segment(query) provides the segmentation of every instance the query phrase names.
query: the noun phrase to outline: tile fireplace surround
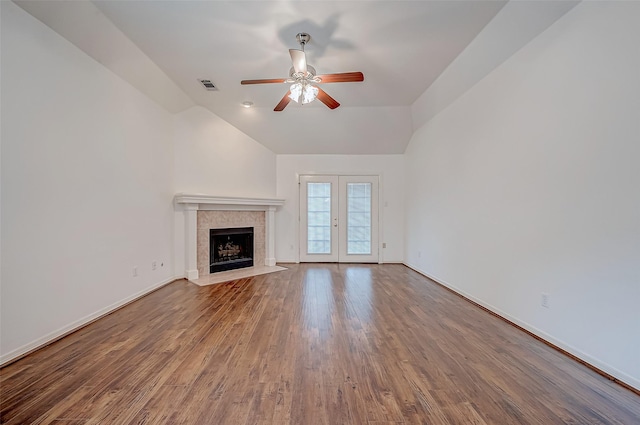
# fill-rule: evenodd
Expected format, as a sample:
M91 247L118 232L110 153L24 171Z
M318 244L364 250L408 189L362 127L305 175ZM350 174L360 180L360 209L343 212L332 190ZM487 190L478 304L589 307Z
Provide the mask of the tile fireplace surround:
M265 266L275 266L275 210L284 204L284 200L278 199L222 197L198 194L188 194L180 193L175 196L174 201L176 205L182 205L185 216L185 277L191 281L199 280L205 270L204 264L198 264L198 253L200 244L200 262L208 261L208 252L204 255L202 247L206 244L206 251L208 251L208 231L205 232L207 237L206 241L198 241L198 224L221 222L219 227L240 227L255 226L257 232L264 228L264 238L256 237L256 244L262 239L261 247L254 247L256 265L262 266L256 262L263 261ZM265 212L263 217L248 212ZM252 216L256 222L251 224ZM225 213L207 213L216 211Z

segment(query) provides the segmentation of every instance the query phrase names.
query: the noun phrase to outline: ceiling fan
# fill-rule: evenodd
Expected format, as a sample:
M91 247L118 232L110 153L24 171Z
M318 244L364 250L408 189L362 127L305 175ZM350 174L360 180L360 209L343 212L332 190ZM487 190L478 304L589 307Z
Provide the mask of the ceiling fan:
M360 82L364 81L364 76L362 72L353 72L317 75L315 69L311 66L307 64L304 48L311 38L309 34L305 33L297 33L296 38L302 49L289 49L293 67L290 69L289 78L283 79L267 79L245 80L241 81L241 85L277 83L287 83L291 85L289 90L275 107L273 111L282 111L288 104L292 100L304 104L311 102L317 98L319 100L332 110L341 105L323 90L313 84L324 83L353 82Z

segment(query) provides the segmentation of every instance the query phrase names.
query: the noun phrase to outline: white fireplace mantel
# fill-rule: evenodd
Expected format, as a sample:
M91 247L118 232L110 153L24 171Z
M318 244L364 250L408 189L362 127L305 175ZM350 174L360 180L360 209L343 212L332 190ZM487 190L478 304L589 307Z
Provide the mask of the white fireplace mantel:
M282 206L286 200L280 199L252 198L236 197L223 197L200 194L190 194L180 193L175 196L175 202L178 204L196 204L204 206L216 206L221 208L205 208L210 210L221 209L225 210L229 207L237 208L239 207L243 210L266 210L271 207L275 207Z
M190 194L180 193L174 196L174 203L183 207L185 218L185 277L191 281L199 278L197 263L197 210L253 211L265 211L265 243L265 266L275 266L275 214L276 208L283 205L285 200L279 199L223 197L200 194Z

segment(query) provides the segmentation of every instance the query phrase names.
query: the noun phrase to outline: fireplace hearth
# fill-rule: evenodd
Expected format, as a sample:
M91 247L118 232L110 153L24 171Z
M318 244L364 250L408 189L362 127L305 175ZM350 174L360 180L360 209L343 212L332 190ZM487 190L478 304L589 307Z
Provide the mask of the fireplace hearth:
M244 227L241 228L210 229L210 273L213 273L242 268L254 266L254 227Z

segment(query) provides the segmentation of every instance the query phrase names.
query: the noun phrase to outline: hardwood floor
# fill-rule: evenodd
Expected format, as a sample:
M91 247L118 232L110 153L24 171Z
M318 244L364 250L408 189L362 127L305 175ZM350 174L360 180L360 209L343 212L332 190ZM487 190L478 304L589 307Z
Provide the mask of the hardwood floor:
M1 423L6 424L305 424L599 424L640 424L640 397L401 265L302 265L287 265L290 270L201 288L184 280L174 282L67 337L0 370Z

